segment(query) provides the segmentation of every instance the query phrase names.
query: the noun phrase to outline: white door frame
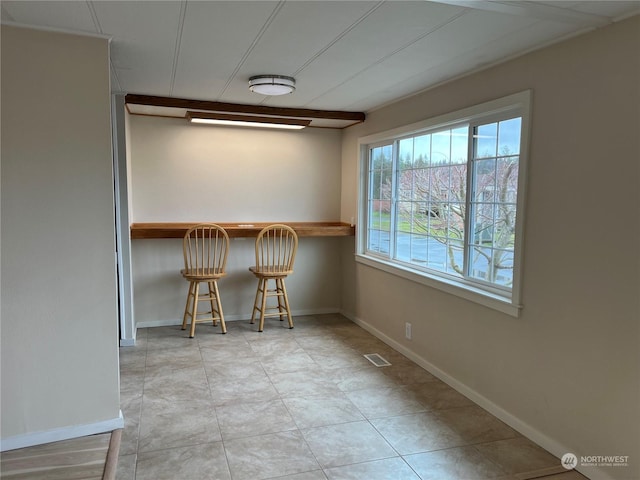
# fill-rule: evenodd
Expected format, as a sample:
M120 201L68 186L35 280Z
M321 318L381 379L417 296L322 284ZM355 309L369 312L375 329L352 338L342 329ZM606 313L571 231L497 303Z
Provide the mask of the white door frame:
M120 346L134 346L136 342L136 330L133 305L133 293L129 204L127 141L127 128L125 114L125 94L113 94L111 104L112 116L113 165L114 181L117 263L120 336Z

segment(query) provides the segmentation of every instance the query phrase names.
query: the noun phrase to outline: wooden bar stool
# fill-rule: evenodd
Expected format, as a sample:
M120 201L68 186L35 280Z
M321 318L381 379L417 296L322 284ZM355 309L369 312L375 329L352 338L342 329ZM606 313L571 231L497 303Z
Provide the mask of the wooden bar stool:
M187 322L187 317L191 317L190 338L194 338L196 322L211 320L215 327L220 320L221 333L226 333L226 327L217 282L221 278L227 274L225 270L229 246L229 238L227 232L218 225L210 223L203 223L191 227L186 233L183 240L183 247L185 268L181 270L181 274L189 283L189 287L182 325L182 330L186 330ZM209 302L210 311L198 312L198 304L204 301ZM200 283L206 283L208 287L208 294L200 294Z
M275 224L266 227L259 232L255 245L256 265L248 268L258 279L258 285L250 324L255 322L256 313L259 313L259 324L258 331L262 332L264 328L264 317L278 316L282 322L286 315L290 329L294 327L285 283L285 278L293 272L293 267L298 244L298 237L293 228L283 224ZM276 297L278 305L272 306L267 304L268 297ZM274 288L269 289L269 283L272 279L275 284Z

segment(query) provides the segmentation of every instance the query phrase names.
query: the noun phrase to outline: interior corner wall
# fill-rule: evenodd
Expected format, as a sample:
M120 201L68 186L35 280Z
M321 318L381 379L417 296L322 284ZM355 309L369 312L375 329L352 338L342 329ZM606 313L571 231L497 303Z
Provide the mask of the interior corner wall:
M119 402L118 329L115 267L114 214L109 81L109 44L106 38L86 37L2 25L1 33L1 137L1 426L2 450L10 449L122 427Z
M366 123L347 129L343 142L342 219L350 217L357 204L358 138L457 110L528 89L533 90L532 121L525 218L522 311L519 319L353 261L353 248L343 250L343 298L345 312L419 360L462 391L558 456L571 451L577 455L628 455L628 467L578 467L590 478L640 478L640 360L639 356L640 226L639 170L640 162L640 17L637 16L453 81L368 114ZM413 340L404 339L404 323L412 322Z
M130 115L132 222L212 222L225 223L338 221L340 216L341 158L341 130L310 128L294 131L225 127L190 124L183 119L150 117ZM138 239L132 241L135 319L139 327L181 323L188 285L178 272L183 268L182 239ZM286 281L293 313L297 315L340 311L341 304L340 237L301 237L293 274ZM257 282L247 268L255 263L254 238L235 238L231 240L226 277L219 282L225 318L229 320L250 318Z

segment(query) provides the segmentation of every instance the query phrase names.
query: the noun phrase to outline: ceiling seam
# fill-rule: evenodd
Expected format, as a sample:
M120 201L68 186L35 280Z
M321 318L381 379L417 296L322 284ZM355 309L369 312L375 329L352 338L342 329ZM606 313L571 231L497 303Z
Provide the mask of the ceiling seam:
M178 30L176 36L176 41L174 49L174 54L170 84L169 96L172 96L174 90L178 64L181 47L181 42L182 38L187 7L187 3L186 0L181 2L179 18L178 25Z
M314 61L328 50L368 17L372 14L386 2L380 1L373 7L351 25L336 37L328 44L323 48L317 52L299 68L299 69L292 73L293 78L300 73L306 68Z
M86 4L89 10L94 26L98 31L98 33L103 34L104 34L101 25L99 21L98 16L92 1L88 0L86 0Z
M347 83L368 70L383 62L419 41L430 35L453 22L468 12L467 8L463 10L436 26L427 31L398 48L392 52L378 59L378 60L350 76L342 82L334 86L305 103L305 106L310 104L339 87Z
M242 66L246 61L260 40L277 16L284 5L286 1L281 0L276 6L261 28L249 47L229 77L226 83L216 98L220 99L224 94Z

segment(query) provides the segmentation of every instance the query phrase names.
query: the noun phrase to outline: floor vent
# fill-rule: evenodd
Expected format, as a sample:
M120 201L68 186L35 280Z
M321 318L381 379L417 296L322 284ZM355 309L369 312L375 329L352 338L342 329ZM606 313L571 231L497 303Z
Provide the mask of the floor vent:
M366 358L377 367L389 366L392 364L388 362L388 361L378 354L374 353L375 354L365 354L364 357Z

